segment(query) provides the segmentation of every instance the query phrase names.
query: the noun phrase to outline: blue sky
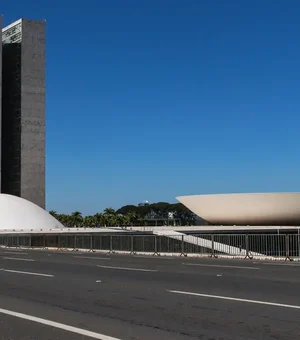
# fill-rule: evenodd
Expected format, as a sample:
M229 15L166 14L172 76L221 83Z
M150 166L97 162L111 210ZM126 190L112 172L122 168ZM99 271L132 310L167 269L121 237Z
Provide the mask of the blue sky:
M76 210L91 214L110 206L117 208L126 204L136 204L143 200L175 202L176 195L233 192L300 191L300 113L300 1L180 0L132 0L40 1L38 7L36 0L17 0L0 4L5 25L21 17L47 20L47 208L66 213Z

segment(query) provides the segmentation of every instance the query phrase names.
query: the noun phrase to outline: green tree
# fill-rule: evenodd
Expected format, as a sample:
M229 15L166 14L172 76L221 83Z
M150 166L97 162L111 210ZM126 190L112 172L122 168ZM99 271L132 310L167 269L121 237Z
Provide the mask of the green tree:
M133 226L139 224L140 220L140 219L139 215L135 212L132 211L130 212L126 215L128 217L129 223L129 224Z
M53 217L57 219L58 217L58 215L56 211L52 210L48 212L50 213L49 214L53 216Z
M56 217L58 221L62 223L65 227L72 227L71 223L71 219L69 215L63 214L57 214L57 217Z
M106 208L103 213L102 215L103 215L104 226L106 227L109 226L115 226L117 223L117 215L116 211L112 208Z
M130 218L129 214L125 215L121 215L122 217L122 224L121 222L120 226L124 226L125 227L130 225L131 224L130 219Z
M134 205L127 205L122 207L116 211L118 215L119 214L122 214L124 216L131 212L133 212L137 213L139 207L138 207Z
M64 226L69 228L74 227L98 227L140 225L146 225L150 223L150 225L155 225L155 219L166 219L167 221L170 212L174 213L174 219L177 219L176 223L181 223L181 225L195 225L196 219L196 215L180 203L171 204L166 202L160 202L156 203L138 206L128 205L122 207L116 211L112 208L106 208L102 213L98 212L93 216L87 216L83 218L82 214L78 211L73 212L71 215L63 214L59 214L53 210L48 212L63 224Z
M78 211L76 211L71 214L71 220L74 227L78 228L82 226L83 220L82 213Z
M103 214L101 213L97 213L94 215L96 227L98 227L98 228L102 226L104 226L104 221Z
M94 228L96 225L96 220L95 216L85 216L83 219L83 226L87 228Z

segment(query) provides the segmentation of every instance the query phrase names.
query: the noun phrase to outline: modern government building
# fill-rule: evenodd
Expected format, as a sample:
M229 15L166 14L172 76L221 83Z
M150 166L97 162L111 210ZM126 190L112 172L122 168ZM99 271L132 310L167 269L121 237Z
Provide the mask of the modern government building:
M0 37L0 118L1 130L0 141L1 145L0 166L0 186L2 194L9 194L26 199L44 209L45 205L45 22L21 19L5 27L2 24L2 18L0 14L0 26L2 30Z
M45 21L38 21L21 19L5 27L2 24L2 18L0 14L0 26L2 30L0 37L0 171L0 217L1 227L10 229L24 227L44 228L59 227L64 227L45 211L45 65ZM256 194L243 194L195 195L177 197L178 201L200 217L213 225L248 226L300 226L300 193L264 193Z

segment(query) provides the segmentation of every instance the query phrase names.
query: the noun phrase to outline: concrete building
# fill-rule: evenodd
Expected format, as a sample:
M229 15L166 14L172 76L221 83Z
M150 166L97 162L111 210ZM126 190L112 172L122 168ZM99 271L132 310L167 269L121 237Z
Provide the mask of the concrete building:
M246 193L244 194L227 194L205 195L200 195L182 196L176 199L197 215L207 221L214 225L257 226L300 226L300 193Z
M1 187L2 169L2 157L1 153L2 145L2 133L1 129L2 123L2 34L0 34L0 190L1 192ZM0 13L0 31L2 27L2 16Z
M24 198L45 209L45 22L21 19L2 29L2 53L0 53L2 57L2 84L1 145L1 192Z

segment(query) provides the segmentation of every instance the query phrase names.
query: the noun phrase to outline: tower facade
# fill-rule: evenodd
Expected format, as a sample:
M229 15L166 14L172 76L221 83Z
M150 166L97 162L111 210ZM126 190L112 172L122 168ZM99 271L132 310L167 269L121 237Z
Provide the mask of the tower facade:
M1 143L1 192L19 196L45 208L45 80L45 22L22 19L2 29L2 106Z
M2 165L2 157L1 153L2 149L1 144L2 146L2 133L1 129L2 123L2 34L0 34L0 187L1 189ZM0 13L0 30L2 27L2 16Z

